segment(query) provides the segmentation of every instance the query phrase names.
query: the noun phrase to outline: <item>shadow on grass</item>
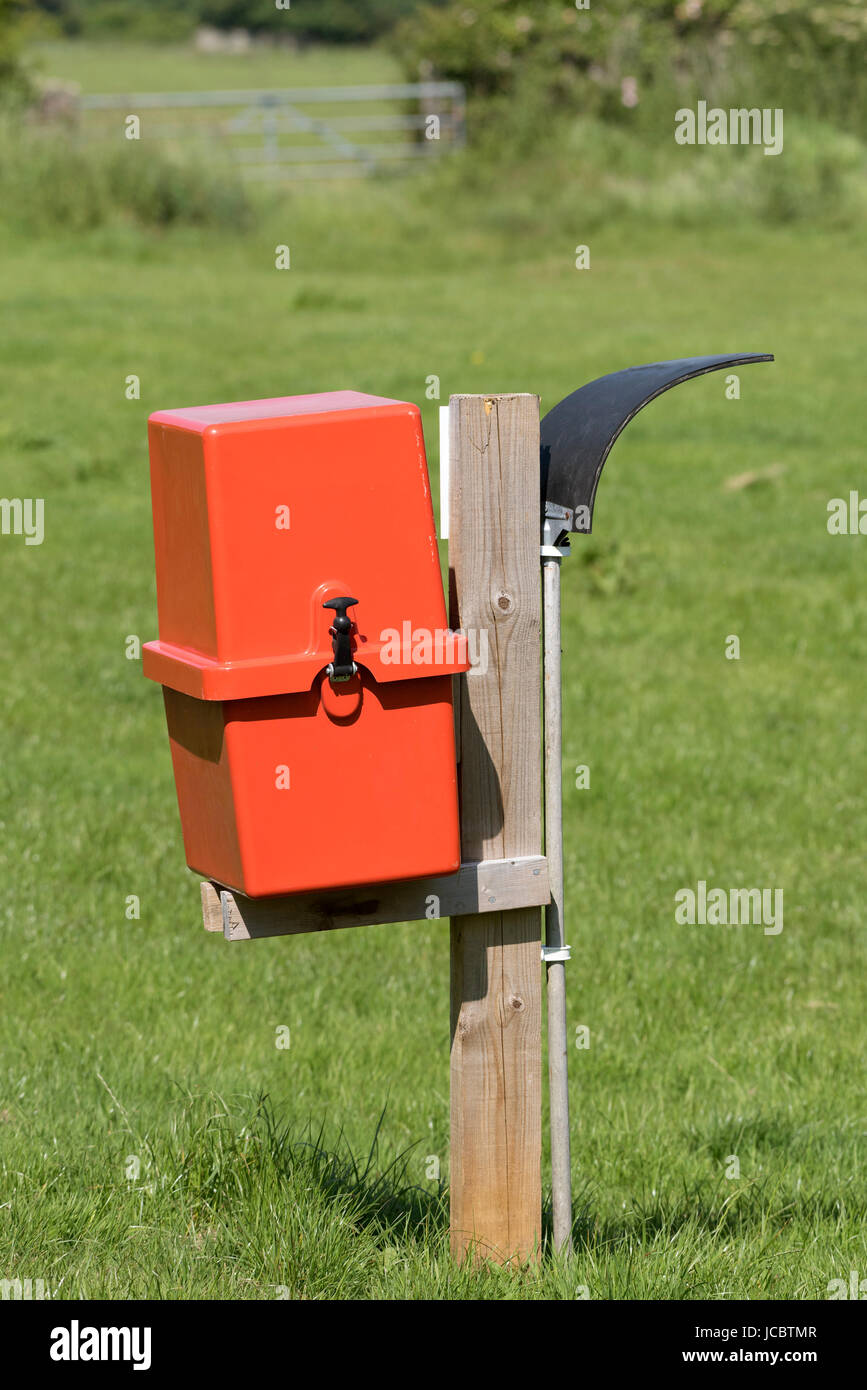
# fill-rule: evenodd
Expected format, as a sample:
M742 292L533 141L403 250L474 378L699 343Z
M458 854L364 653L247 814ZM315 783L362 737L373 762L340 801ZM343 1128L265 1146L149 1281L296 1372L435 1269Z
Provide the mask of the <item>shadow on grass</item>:
M311 1125L299 1135L293 1134L291 1123L281 1125L267 1096L260 1099L257 1115L267 1139L276 1169L288 1176L301 1163L309 1167L326 1199L351 1198L354 1218L359 1224L392 1239L399 1233L422 1241L448 1230L448 1191L442 1179L431 1180L430 1189L411 1181L408 1171L410 1160L420 1141L401 1152L383 1168L379 1167L380 1136L388 1107L383 1107L367 1155L362 1162L354 1154L341 1129L332 1145L325 1144L325 1123L315 1133Z
M280 1119L268 1094L261 1094L243 1119L216 1096L206 1103L207 1111L191 1129L191 1109L173 1126L175 1179L188 1194L213 1209L227 1206L244 1193L255 1189L316 1186L328 1204L343 1205L357 1228L369 1230L376 1242L401 1240L440 1245L446 1240L449 1222L448 1189L443 1179L432 1179L426 1188L411 1180L409 1166L419 1146L413 1144L383 1165L380 1161L381 1137L386 1114L384 1106L364 1158L357 1157L341 1129L334 1140L326 1140L326 1126L301 1128ZM834 1190L797 1190L770 1174L759 1179L687 1181L646 1202L634 1196L617 1216L601 1215L610 1202L602 1201L589 1179L573 1193L573 1241L575 1253L614 1254L619 1250L671 1241L687 1231L700 1240L754 1236L771 1223L778 1232L793 1224L802 1230L867 1218L867 1201L855 1191L844 1195ZM554 1253L551 1205L549 1197L543 1204L542 1255Z
M417 1144L409 1147L383 1166L380 1161L381 1133L387 1109L382 1111L365 1158L359 1159L340 1129L333 1140L326 1140L326 1125L302 1127L281 1119L269 1095L263 1094L230 1104L217 1095L195 1097L187 1093L185 1108L174 1116L169 1135L164 1132L155 1145L144 1142L156 1172L171 1173L170 1188L182 1191L195 1210L221 1211L254 1194L300 1191L315 1186L329 1204L341 1205L354 1224L370 1230L375 1237L428 1239L448 1230L448 1202L445 1184L438 1178L425 1188L410 1180L409 1165Z
M613 1251L622 1246L651 1245L660 1238L671 1243L686 1230L697 1236L731 1241L755 1236L767 1228L780 1233L791 1225L814 1230L848 1221L864 1222L867 1217L867 1201L862 1193L845 1196L835 1189L794 1190L777 1175L768 1175L762 1178L683 1183L681 1189L655 1198L650 1204L633 1197L619 1218L600 1218L590 1186L578 1194L573 1203L573 1243L575 1251ZM553 1248L549 1205L543 1213L546 1248Z

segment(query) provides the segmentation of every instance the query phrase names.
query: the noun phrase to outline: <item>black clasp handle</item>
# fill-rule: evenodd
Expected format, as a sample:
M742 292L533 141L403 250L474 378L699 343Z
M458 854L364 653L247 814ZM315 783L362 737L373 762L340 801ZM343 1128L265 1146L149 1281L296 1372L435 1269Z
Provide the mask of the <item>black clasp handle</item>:
M324 608L334 610L335 616L333 624L329 630L333 640L333 660L325 670L332 683L346 681L356 674L357 668L352 658L352 651L350 637L352 622L346 611L348 607L356 605L358 600L351 597L337 597L323 603Z

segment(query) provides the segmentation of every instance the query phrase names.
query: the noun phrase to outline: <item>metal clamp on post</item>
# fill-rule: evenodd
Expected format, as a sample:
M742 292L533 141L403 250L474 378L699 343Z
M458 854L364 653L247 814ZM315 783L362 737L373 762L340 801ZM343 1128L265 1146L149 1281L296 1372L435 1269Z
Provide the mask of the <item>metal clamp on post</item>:
M573 519L573 510L558 504L546 502L544 510L542 540L540 551L542 558L562 558L570 554L569 534Z
M542 961L548 963L561 961L564 962L571 959L571 947L567 945L557 946L548 946L542 943L541 950L541 957Z

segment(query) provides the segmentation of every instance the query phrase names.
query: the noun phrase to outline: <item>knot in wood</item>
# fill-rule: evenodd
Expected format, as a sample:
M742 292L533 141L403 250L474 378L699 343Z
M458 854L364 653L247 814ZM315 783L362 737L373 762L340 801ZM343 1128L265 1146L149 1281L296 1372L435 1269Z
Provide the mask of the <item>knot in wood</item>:
M513 612L515 604L512 595L506 591L500 590L495 597L495 606L498 616L507 616Z
M503 1026L507 1026L512 1019L523 1011L525 1007L525 1002L522 997L514 994L510 994L502 999L501 1004L501 1021Z

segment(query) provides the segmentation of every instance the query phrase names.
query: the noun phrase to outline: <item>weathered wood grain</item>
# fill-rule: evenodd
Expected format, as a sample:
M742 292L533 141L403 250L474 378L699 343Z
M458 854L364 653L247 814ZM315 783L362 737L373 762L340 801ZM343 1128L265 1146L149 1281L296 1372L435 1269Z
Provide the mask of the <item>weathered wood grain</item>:
M459 770L463 858L475 859L536 855L542 850L541 797L539 502L539 398L529 395L451 397L450 625L487 635L487 668L461 677ZM536 1256L541 1233L541 914L536 907L454 917L451 926L451 1242L456 1258L522 1260Z
M207 880L201 882L201 893L203 920L205 931L223 933L223 925L222 908L218 886Z
M202 883L204 929L223 932L227 940L236 941L384 923L453 917L460 913L489 913L509 908L544 905L550 900L546 860L541 855L464 864L457 874L347 889L253 900L213 882Z

